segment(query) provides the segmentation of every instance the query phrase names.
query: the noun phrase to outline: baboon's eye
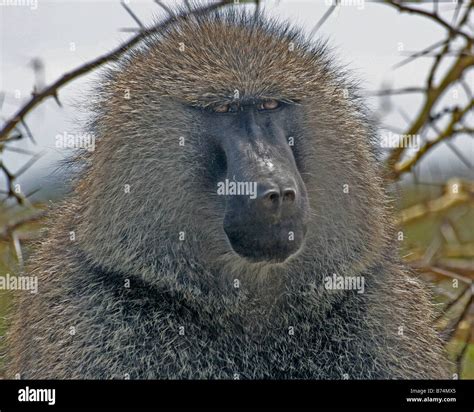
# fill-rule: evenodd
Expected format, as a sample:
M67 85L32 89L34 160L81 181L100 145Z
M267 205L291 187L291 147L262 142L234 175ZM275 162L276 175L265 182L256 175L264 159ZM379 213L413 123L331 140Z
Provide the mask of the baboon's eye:
M279 107L280 105L279 101L278 101L274 99L269 99L271 100L266 100L261 103L258 107L259 110L273 110Z
M213 107L213 111L217 113L225 113L229 112L230 108L230 104L223 104L221 105L220 105Z

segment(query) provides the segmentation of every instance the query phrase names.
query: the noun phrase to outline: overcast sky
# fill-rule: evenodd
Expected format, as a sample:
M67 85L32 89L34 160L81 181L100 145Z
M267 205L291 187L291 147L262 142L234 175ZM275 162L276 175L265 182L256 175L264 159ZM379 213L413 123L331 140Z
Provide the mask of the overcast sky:
M1 111L2 119L8 118L27 99L35 81L31 61L39 57L44 64L44 79L40 79L48 84L66 72L110 50L129 37L130 33L119 32L120 28L137 26L118 1L96 1L0 0L0 90L6 93ZM445 31L427 19L398 13L395 9L386 5L358 0L344 0L316 34L329 38L339 60L348 64L365 89L374 90L386 85L398 88L424 85L431 58L420 59L397 70L391 68L409 52L422 49L444 37ZM55 147L56 135L66 133L80 133L86 113L78 113L77 101L87 99L87 94L97 76L87 75L75 81L60 91L63 108L59 108L53 100L49 100L28 116L27 121L38 143L21 142L16 146L46 153L22 178L23 190L27 191L29 187L51 183L60 176L50 174L54 166L67 152ZM267 13L290 21L309 32L328 8L328 1L309 0L303 1L291 0L271 1L265 0L263 5ZM126 2L145 24L151 22L154 15L163 15L163 10L151 0L131 0ZM421 98L415 94L397 97L394 101L408 117L413 118L419 110ZM459 160L447 147L441 147L427 157L427 164L458 164ZM458 136L452 140L472 160L474 156L473 138ZM383 119L384 123L404 130L407 123L400 114L393 112ZM13 172L19 169L29 157L21 155L7 155L5 162ZM458 101L452 92L444 97L443 104L462 104L466 101L460 88ZM449 19L454 9L452 2L440 3L441 12ZM380 101L372 97L368 103L377 112ZM467 79L472 88L474 76L471 70ZM166 1L170 6L178 1ZM474 124L472 113L470 123Z

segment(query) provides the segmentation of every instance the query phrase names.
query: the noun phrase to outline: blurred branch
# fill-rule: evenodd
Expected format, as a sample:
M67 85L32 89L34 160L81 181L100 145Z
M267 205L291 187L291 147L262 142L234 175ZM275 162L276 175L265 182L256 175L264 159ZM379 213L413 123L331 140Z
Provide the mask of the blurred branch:
M431 265L418 264L418 262L414 262L410 264L414 269L420 272L429 273L433 273L437 275L441 275L441 276L459 280L469 285L472 283L472 280L468 277L461 275L458 273L435 266Z
M131 9L123 0L121 3L122 6L128 13L137 24L140 28L140 29L144 29L145 28L141 21L140 20Z
M456 15L451 24L439 15L439 11L436 4L431 12L406 5L402 0L387 0L385 3L397 9L398 11L417 15L430 19L437 24L449 31L446 39L432 44L420 52L416 52L398 64L393 67L397 68L418 58L429 56L431 52L441 47L440 51L434 55L434 61L428 73L425 87L415 87L396 90L382 90L375 94L380 96L419 92L424 93L424 101L419 112L406 131L404 135L417 136L428 126L433 124L438 117L431 114L433 109L447 90L458 81L469 96L472 93L463 78L467 70L474 66L474 57L472 51L474 36L464 30L468 22L473 6L473 2L466 2L464 11L456 25L457 16L461 13L462 6L456 7ZM427 143L414 157L399 164L405 152L405 147L397 147L392 150L387 159L387 173L391 179L395 179L405 172L411 171L428 150L445 139L459 133L469 132L469 129L456 127L466 112L472 108L472 102L465 109L454 111L450 123L439 135L436 139ZM443 59L453 55L455 53L456 58L437 85L434 84L434 79ZM463 38L464 44L454 50L453 43L456 37Z
M413 136L418 135L423 126L429 121L430 112L442 94L446 91L448 87L462 77L463 72L469 67L474 66L474 56L470 55L463 55L458 57L437 87L432 87L427 90L423 106L415 120L406 133L406 135ZM389 168L393 170L396 164L400 159L405 149L404 147L394 149L391 153L387 161ZM466 112L472 106L472 102L466 109ZM399 172L395 172L395 176L401 173Z
M463 308L462 313L456 318L450 320L447 325L444 329L440 334L441 338L446 342L450 340L453 336L461 322L467 319L468 315L473 303L473 295L471 290L470 292L470 296Z
M374 91L367 93L371 96L375 96L394 95L400 94L421 93L425 93L427 89L420 87L406 87L408 88L396 89L385 89Z
M471 101L469 105L460 110L455 107L451 114L451 120L444 130L434 139L427 142L418 150L414 156L394 166L394 175L397 176L405 172L410 171L413 166L433 147L445 139L446 139L460 133L469 133L469 128L462 128L456 129L456 127L463 118L474 106L474 101Z
M316 24L311 31L308 38L312 38L319 29L325 22L330 16L339 4L339 0L335 0L335 4L330 5L326 12L324 14L319 20Z
M22 226L27 223L32 223L36 222L46 215L46 211L36 211L36 212L28 216L20 218L8 223L0 228L0 240L7 240L11 238L15 230L19 229Z
M444 194L439 198L418 204L405 209L399 212L398 223L400 225L410 223L418 219L426 217L428 215L438 214L446 211L457 205L468 202L472 202L474 199L474 187L473 183L464 182L458 179L450 179L446 184Z
M412 53L409 57L393 66L392 68L395 69L403 66L415 60L420 57L422 57L428 55L435 49L446 44L448 41L448 39L440 41L439 41L429 46L423 50L418 52Z
M460 258L468 256L474 257L474 242L470 242L472 243L465 243L461 245L447 245L443 248L444 252L444 256L454 258L452 257Z
M167 6L160 0L153 0L162 8L166 11L169 16L173 16L174 14L171 9ZM190 3L186 4L188 10L192 10L189 4Z
M451 34L458 35L464 37L471 45L473 41L472 37L468 34L455 27L451 24L447 22L439 16L437 11L430 12L419 9L412 8L404 5L402 1L394 0L386 0L386 3L392 6L397 8L401 12L405 12L411 14L415 14L429 18L435 21L445 28Z
M462 348L455 360L457 371L458 376L461 376L462 368L462 363L472 338L474 329L474 325L472 319L468 322L468 334L465 340Z
M448 311L449 311L466 296L470 294L471 285L469 283L458 295L455 299L451 300L437 317L436 316L435 322L436 322L443 318Z
M14 180L16 176L12 174L6 167L0 159L0 169L4 175L7 181L7 191L4 193L7 195L7 199L10 198L15 198L19 204L24 205L27 203L27 199L19 192L15 190Z

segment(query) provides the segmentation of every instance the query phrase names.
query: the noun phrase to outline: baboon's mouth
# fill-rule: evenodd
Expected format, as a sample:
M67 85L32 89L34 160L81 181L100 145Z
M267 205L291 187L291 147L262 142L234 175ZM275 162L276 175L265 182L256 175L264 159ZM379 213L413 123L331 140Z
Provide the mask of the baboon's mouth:
M270 225L257 224L250 226L240 226L235 227L223 226L230 244L235 253L249 261L254 262L283 263L289 258L299 252L303 243L306 232L306 227L301 224L291 227L287 224L281 223Z

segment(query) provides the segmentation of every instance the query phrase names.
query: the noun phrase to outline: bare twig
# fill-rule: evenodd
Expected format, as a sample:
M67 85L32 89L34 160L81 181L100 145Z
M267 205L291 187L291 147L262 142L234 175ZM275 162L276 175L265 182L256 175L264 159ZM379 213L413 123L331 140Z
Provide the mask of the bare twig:
M404 224L426 217L427 215L438 214L460 204L474 201L474 187L470 184L465 183L457 179L452 179L447 182L445 189L445 193L439 198L415 205L403 210L399 213L398 224ZM452 190L455 186L456 190Z
M325 13L316 24L309 34L309 38L312 38L319 29L325 22L333 12L338 5L339 1L340 0L336 0L335 3L330 6L329 7Z
M472 319L468 324L468 333L461 350L455 360L456 364L457 372L458 376L461 376L462 370L462 366L463 360L469 346L472 337L474 332L473 333L474 327Z
M449 302L440 314L436 317L434 321L436 322L440 320L459 302L466 296L470 293L471 286L468 284L458 295L457 297Z
M140 20L136 15L126 3L122 1L121 4L123 7L137 24L141 28L139 29L143 29L144 27L143 23Z
M473 303L473 297L472 292L468 301L464 307L462 312L459 317L456 318L449 321L447 325L440 335L443 340L447 342L453 337L460 323L467 318L470 310Z
M375 96L394 95L400 94L421 93L425 93L427 89L420 87L406 87L408 88L396 89L385 89L374 91L368 92L367 94L371 96Z
M428 74L425 88L408 88L399 90L403 92L423 92L425 97L422 107L405 134L412 136L419 135L427 125L432 125L435 116L431 112L445 92L456 82L460 82L467 95L471 94L468 86L463 81L463 76L468 68L474 67L474 57L472 53L472 47L474 43L474 36L463 30L469 19L473 6L473 2L468 2L464 12L456 25L457 16L451 25L438 14L438 9L435 4L433 12L408 6L400 0L388 0L384 3L391 5L401 12L405 12L422 16L430 19L449 31L446 39L435 43L421 51L413 54L394 67L397 67L429 54L442 45L441 50L434 55L435 59ZM458 133L458 120L440 133L438 138L428 144L420 151L416 157L402 163L398 164L405 151L405 147L398 147L392 150L387 160L388 172L389 177L393 179L398 177L402 173L410 170L416 164L426 151L446 138ZM452 47L453 39L459 36L465 41L460 50L455 51L457 57L437 85L433 85L437 70L445 57L451 56L453 52ZM378 95L390 95L399 94L391 90L381 90ZM457 7L456 14L460 13L461 7Z
M423 50L418 52L412 53L409 57L391 67L395 69L399 68L411 62L420 57L428 55L430 52L441 46L445 45L448 40L443 40L435 43L429 46Z
M172 17L174 14L171 9L167 6L160 0L154 0L159 6L165 10L168 15ZM187 6L188 10L190 10L190 7L188 3Z
M33 223L38 221L46 215L46 211L36 211L36 212L28 216L20 218L8 223L0 228L0 240L6 240L11 238L13 233L18 229L23 226L27 223Z
M424 156L428 153L429 150L442 141L459 133L464 133L463 128L456 129L456 127L462 119L474 106L474 101L472 101L467 106L460 110L454 110L451 114L451 120L444 130L434 139L427 142L418 150L414 156L394 166L393 175L398 176L403 173L411 170L414 165ZM414 131L415 127L412 126L410 131Z
M437 11L431 12L426 11L419 9L412 8L404 5L399 1L395 0L387 0L386 3L395 7L401 12L404 12L412 14L416 14L425 17L429 18L435 21L445 28L450 33L464 37L468 42L470 44L472 44L473 40L472 36L455 27L447 22L438 15Z
M0 141L4 141L8 139L10 134L20 122L24 119L27 114L44 100L49 97L57 96L58 90L70 81L79 77L105 64L118 60L124 53L150 35L165 29L178 20L188 18L192 15L204 14L224 6L232 3L232 0L222 0L216 3L195 10L170 17L164 21L152 27L143 29L129 40L112 51L97 58L65 74L38 93L34 94L26 104L18 110L18 112L9 120L5 124L0 131Z

